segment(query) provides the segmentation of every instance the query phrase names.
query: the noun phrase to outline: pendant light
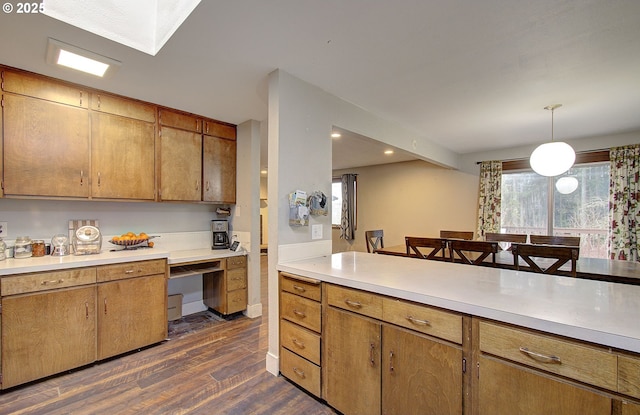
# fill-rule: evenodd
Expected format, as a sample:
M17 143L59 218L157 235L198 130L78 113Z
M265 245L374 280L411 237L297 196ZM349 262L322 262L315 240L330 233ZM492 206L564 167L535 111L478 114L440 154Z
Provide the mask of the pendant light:
M562 194L570 194L576 190L579 184L578 179L573 176L563 176L557 180L555 185L558 192Z
M552 116L551 129L551 141L538 146L532 153L530 157L530 165L535 172L541 175L550 177L559 175L569 170L573 165L575 161L575 152L571 146L564 142L557 142L553 140L553 116L554 110L563 104L555 104L543 108L551 111Z

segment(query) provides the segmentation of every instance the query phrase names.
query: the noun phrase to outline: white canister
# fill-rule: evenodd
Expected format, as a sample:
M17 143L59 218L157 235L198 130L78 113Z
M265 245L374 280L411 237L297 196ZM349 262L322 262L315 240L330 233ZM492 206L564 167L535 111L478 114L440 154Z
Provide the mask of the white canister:
M32 242L29 236L21 236L16 239L14 249L14 258L18 259L21 258L28 258L32 256Z

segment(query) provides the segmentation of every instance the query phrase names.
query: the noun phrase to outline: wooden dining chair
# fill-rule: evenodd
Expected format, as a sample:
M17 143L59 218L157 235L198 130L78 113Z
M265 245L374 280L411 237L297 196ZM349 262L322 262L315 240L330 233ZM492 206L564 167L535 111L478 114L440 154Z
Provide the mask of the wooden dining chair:
M445 260L447 241L441 238L410 237L405 237L406 251L407 256L414 255L422 259Z
M530 235L531 244L559 245L570 246L580 246L580 237L562 236L533 235Z
M520 270L520 258L526 262L529 266L530 271L539 273L550 274L558 274L559 268L568 262L572 262L569 275L576 277L577 273L577 262L579 255L579 247L575 246L541 245L529 244L512 244L512 252L514 260L514 269Z
M485 240L491 242L499 242L520 243L527 243L527 234L502 233L496 233L486 232L485 235ZM509 246L508 251L511 251L511 246Z
M474 235L474 231L453 231L441 230L440 233L440 238L451 239L473 240Z
M450 259L453 262L459 261L465 264L476 265L487 265L496 266L496 255L499 250L498 242L477 241L469 240L448 240ZM491 254L491 261L484 261ZM470 254L474 252L474 256Z
M378 248L384 248L383 238L384 236L383 230L371 230L369 231L365 231L365 236L367 248L367 252L369 253L373 252L374 254Z

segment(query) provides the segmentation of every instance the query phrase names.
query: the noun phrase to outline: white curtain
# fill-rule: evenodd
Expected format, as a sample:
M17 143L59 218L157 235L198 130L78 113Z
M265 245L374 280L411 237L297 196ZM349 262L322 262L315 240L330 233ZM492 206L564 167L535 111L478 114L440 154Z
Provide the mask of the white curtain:
M355 239L355 183L357 174L345 174L341 176L342 188L342 204L341 227L341 231L340 238L347 240L351 240Z

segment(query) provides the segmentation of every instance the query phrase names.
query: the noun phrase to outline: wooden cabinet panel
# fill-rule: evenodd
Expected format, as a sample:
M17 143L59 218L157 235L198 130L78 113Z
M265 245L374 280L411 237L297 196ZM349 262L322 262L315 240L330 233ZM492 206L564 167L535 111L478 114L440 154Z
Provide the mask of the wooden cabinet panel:
M5 91L59 103L87 109L89 100L89 94L87 90L43 77L25 73L4 70L2 73L2 89Z
M192 115L176 112L161 108L158 111L158 117L160 126L165 126L193 132L202 133L202 120Z
M91 150L92 170L92 196L100 198L153 200L155 196L155 128L154 124L133 119L98 113L92 113L92 146Z
M623 415L640 415L640 404L638 404L630 402L622 402L621 406L621 410L620 414Z
M247 307L247 293L246 289L237 290L228 292L224 298L226 298L226 304L223 304L222 307L226 311L222 314L230 314L245 310Z
M95 284L96 280L96 272L95 268L78 268L58 271L36 273L7 276L2 277L1 286L1 295L5 296L35 292L91 284Z
M247 264L247 258L244 254L239 256L234 256L226 258L226 268L229 269L242 268L246 268Z
M381 323L371 319L343 311L329 306L326 312L326 323L324 327L323 338L326 353L323 357L323 365L326 378L323 382L326 388L326 400L328 404L345 414L357 414L376 415L381 413L381 358L380 354L381 338Z
M204 119L203 122L203 134L227 139L236 140L236 127L211 120Z
M417 414L462 414L462 349L437 342L427 337L388 325L383 324L382 329L382 414L401 414L406 415Z
M86 110L43 100L8 94L4 94L3 116L4 120L4 194L9 195L76 197L89 197L90 188L88 180L90 168L89 151L90 135L89 116Z
M281 292L281 317L314 331L319 332L321 331L321 304L317 302L285 292Z
M197 133L184 131L172 128L162 127L160 138L160 179L161 199L169 201L201 201L202 195L201 183L202 177L202 136Z
M632 396L640 399L640 357L632 357L624 355L618 356L618 392Z
M462 343L462 316L449 312L422 305L407 302L395 299L384 298L383 303L383 321L391 323L460 344Z
M203 201L226 203L236 203L236 141L214 137L204 135L203 138Z
M6 297L2 298L2 387L6 388L84 365L93 362L96 357L95 341L96 329L96 289L93 285L86 287L57 290L31 294Z
M160 259L156 260L140 261L99 266L97 269L97 282L105 282L110 281L157 274L164 274L166 270L165 260Z
M320 365L320 335L290 322L281 319L280 328L281 332L280 333L281 345L286 348L301 356L317 365Z
M227 283L227 290L232 291L244 288L247 286L247 282L246 269L242 268L238 269L227 269L226 273Z
M152 105L137 101L107 94L101 93L92 93L90 107L92 110L144 121L150 123L155 123L156 119L156 107Z
M599 349L574 342L568 341L523 330L485 322L479 322L479 334L480 338L479 347L481 351L487 353L530 366L615 391L617 387L617 356L605 349Z
M368 292L352 289L334 285L328 285L327 290L327 300L329 305L342 308L380 320L382 319L382 296Z
M481 415L536 415L559 414L601 415L611 415L612 402L610 398L571 384L542 375L529 370L480 356L479 361L478 392L478 404L477 413Z
M97 302L98 324L97 351L98 359L102 359L164 340L167 335L166 279L164 274L108 282L99 284L98 289Z

